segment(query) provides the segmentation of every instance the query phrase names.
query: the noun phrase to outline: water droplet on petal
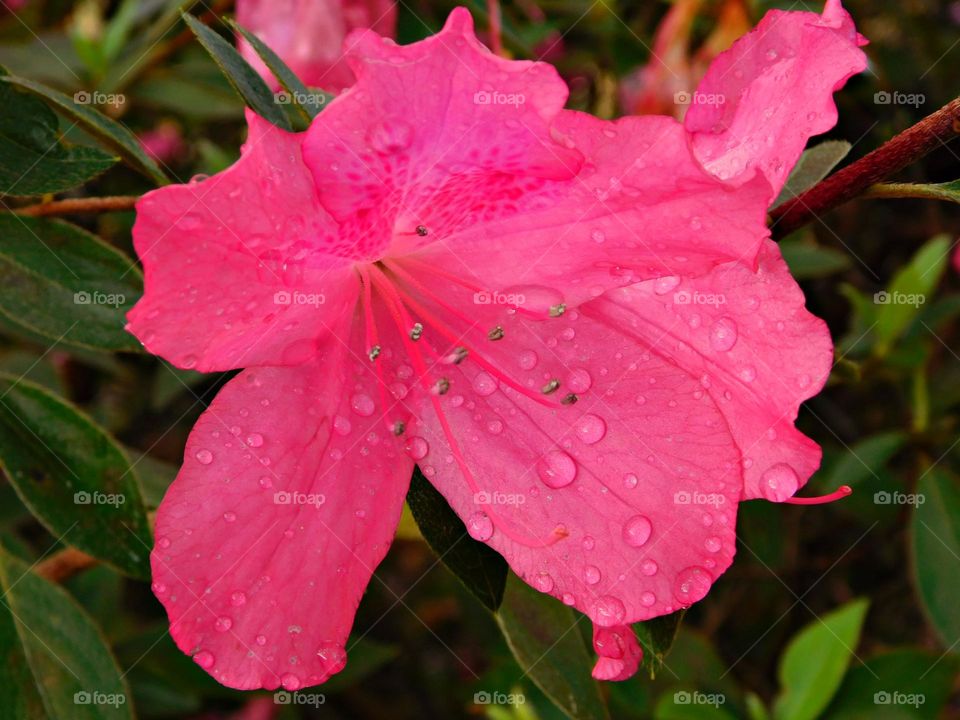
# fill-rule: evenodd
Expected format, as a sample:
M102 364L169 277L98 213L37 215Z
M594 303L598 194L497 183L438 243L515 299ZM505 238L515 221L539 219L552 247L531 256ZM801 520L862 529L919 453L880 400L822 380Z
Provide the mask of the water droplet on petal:
M576 477L577 469L576 463L572 457L563 451L555 450L544 454L537 463L537 472L544 484L551 488L558 489L570 485Z
M648 559L643 562L641 566L641 571L644 575L649 576L653 576L658 572L659 568L657 563L653 559Z
M352 426L348 418L338 415L334 419L333 426L334 430L341 436L345 436L350 433Z
M647 592L642 593L640 599L642 604L646 607L650 607L655 604L656 600L656 596L651 592L647 591Z
M583 575L585 582L591 585L597 584L601 578L601 572L595 565L587 565L584 569Z
M245 604L247 599L245 594L241 591L237 591L231 594L231 605L235 607L241 606Z
M738 337L738 331L736 323L731 318L723 317L716 321L712 326L710 332L710 343L713 349L719 352L724 352L728 351L736 344Z
M575 426L575 430L581 441L588 445L594 444L600 441L604 436L606 432L606 424L604 420L596 415L590 414L586 414L579 419Z
M202 650L193 657L194 661L201 667L205 669L211 668L215 663L215 657L208 651Z
M297 676L291 673L285 673L281 678L281 685L287 690L292 692L298 690L301 686L301 681Z
M708 592L712 583L712 578L706 569L698 566L690 566L679 572L675 581L673 590L675 598L682 605L687 606L702 599Z
M210 451L205 449L201 449L195 453L195 457L197 461L204 465L209 465L213 460L213 455Z
M537 353L531 350L524 350L519 355L518 362L522 370L530 370L536 367L539 359Z
M779 463L770 467L762 474L760 491L765 499L775 502L780 502L793 496L799 488L799 478L793 468L784 463Z
M228 511L223 514L223 518L225 522L230 523L234 522L237 518L236 512Z
M626 473L623 478L623 483L626 488L631 489L636 488L639 481L637 475L630 473Z
M468 532L470 536L479 541L485 541L491 538L493 534L494 528L492 521L486 513L482 511L478 511L471 515L468 521L467 526Z
M375 405L373 400L368 395L360 393L355 395L351 399L351 406L354 412L363 417L368 417L372 415L375 409Z
M216 619L215 625L215 629L219 632L227 632L231 628L233 623L232 619L226 616L221 616Z
M535 576L533 585L538 590L545 593L549 593L554 587L554 582L552 577L546 573L540 573Z
M585 393L592 385L592 377L586 368L575 368L567 376L564 386L572 392L580 394Z
M626 614L626 610L622 601L615 597L609 595L605 595L597 599L593 606L593 618L595 623L602 627L609 627L622 624Z
M649 540L652 530L652 525L649 519L642 515L636 515L629 519L623 527L622 534L624 541L629 545L633 547L641 547Z
M423 459L429 453L429 444L423 437L414 436L409 439L406 445L405 450L410 457L416 461Z
M247 445L254 448L262 446L264 442L264 439L262 435L258 433L251 433L246 440Z
M401 119L393 118L380 123L373 128L367 138L370 145L377 152L381 154L388 154L401 151L410 146L413 136L413 130L410 124Z
M717 536L712 536L705 539L704 546L707 551L714 553L718 552L722 546L721 540Z

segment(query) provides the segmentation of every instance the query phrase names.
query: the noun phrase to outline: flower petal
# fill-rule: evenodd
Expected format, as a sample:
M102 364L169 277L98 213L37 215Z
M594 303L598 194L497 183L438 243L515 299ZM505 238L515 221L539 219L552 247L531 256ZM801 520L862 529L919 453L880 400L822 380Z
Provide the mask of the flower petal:
M241 689L284 687L289 690L322 682L342 668L355 609L375 567L386 553L398 522L413 464L378 420L369 368L350 358L344 345L330 339L315 362L292 368L267 368L244 371L223 388L196 425L187 443L184 466L158 510L152 562L155 594L167 608L175 643L222 684Z
M838 114L831 95L845 84L846 80L866 68L866 55L858 48L865 43L839 0L828 0L823 13L769 11L758 25L714 61L700 85L683 124L692 135L692 148L706 169L719 178L738 185L759 171L771 184L770 200L776 197L810 137L824 132L835 125Z
M446 395L412 399L421 421L407 432L420 438L419 466L465 522L472 536L493 546L527 583L584 611L598 626L613 627L665 614L699 600L730 563L735 551L734 524L741 487L740 454L714 399L704 392L696 376L677 366L656 343L642 343L625 336L594 301L551 321L531 322L518 313L500 320L503 338L480 346L459 364L442 367L450 383ZM481 319L492 314L491 306L476 306L469 313ZM576 393L576 403L561 404L561 396ZM433 341L431 327L426 327L420 343ZM480 355L491 363L489 372L482 367ZM560 387L553 393L551 379L559 379Z
M617 681L625 680L635 675L643 656L641 648L632 628L624 625L611 627L593 626L593 648L599 656L591 675L598 680Z
M312 178L300 159L301 136L287 133L248 112L250 134L241 158L230 168L210 178L185 185L172 185L150 192L137 202L137 219L133 229L134 244L145 270L145 295L128 314L128 329L151 351L182 367L204 370L223 370L246 366L298 364L313 355L313 341L354 307L357 283L349 264L353 253L318 202Z
M761 252L756 273L735 263L718 268L706 277L692 279L666 278L633 286L599 300L616 323L637 340L655 341L679 366L699 378L704 391L714 399L743 455L744 499L761 498L779 502L792 496L820 465L820 447L793 427L800 404L823 388L833 365L833 348L827 325L805 309L803 295L773 242L768 240Z

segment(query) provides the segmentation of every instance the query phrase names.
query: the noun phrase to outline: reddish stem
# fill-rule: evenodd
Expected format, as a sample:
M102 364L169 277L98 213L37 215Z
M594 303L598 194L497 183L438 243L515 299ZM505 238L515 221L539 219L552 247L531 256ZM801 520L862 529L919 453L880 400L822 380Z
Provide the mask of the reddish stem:
M960 134L960 98L957 98L893 138L877 149L825 179L799 196L783 203L770 213L773 239L780 239L826 212L862 194L871 186L889 177Z
M13 209L16 214L35 217L53 215L61 215L79 213L92 213L125 210L132 209L140 196L109 196L107 197L98 197L67 199L42 203Z

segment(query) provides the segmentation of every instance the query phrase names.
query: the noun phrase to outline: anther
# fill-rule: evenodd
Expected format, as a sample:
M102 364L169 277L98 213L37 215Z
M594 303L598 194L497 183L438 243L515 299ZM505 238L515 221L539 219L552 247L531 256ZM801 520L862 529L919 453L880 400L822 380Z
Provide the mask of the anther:
M562 316L565 312L566 306L563 302L558 304L550 307L549 312L550 317L554 317L554 318Z
M417 321L413 326L409 334L410 338L415 341L419 340L422 335L423 331L423 325Z
M541 390L545 394L549 394L554 392L558 389L560 385L560 381L558 379L554 378L544 385Z
M496 341L502 339L504 336L504 332L503 327L499 325L491 329L488 333L488 339L492 341Z
M448 392L450 387L450 383L448 379L444 378L439 378L433 387L433 392L438 395L444 395Z
M368 356L371 362L377 359L381 353L381 345L373 345L368 352Z
M569 393L561 399L561 403L565 405L570 405L575 404L579 400L578 396L574 393Z
M468 356L469 352L466 347L461 346L457 346L453 351L449 357L451 362L455 364L459 364L463 362Z
M392 431L395 436L401 436L405 431L405 423L401 421L397 421L393 424Z
M418 225L416 228L416 231L419 236L424 237L428 235L428 230L426 226L422 225Z

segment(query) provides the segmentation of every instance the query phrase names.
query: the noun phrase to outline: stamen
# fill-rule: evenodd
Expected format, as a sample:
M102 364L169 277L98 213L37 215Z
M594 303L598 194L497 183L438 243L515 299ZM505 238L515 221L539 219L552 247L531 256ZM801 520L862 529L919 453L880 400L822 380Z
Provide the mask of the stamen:
M812 505L825 504L840 500L852 494L852 488L847 485L842 485L834 492L823 496L809 497L792 497L782 501L789 504L802 505Z
M419 340L421 338L423 331L423 325L417 321L412 327L409 333L410 338L415 341Z
M558 304L550 307L549 312L550 317L555 318L562 316L565 312L566 306L563 302Z
M554 392L558 389L560 385L560 381L558 379L554 378L544 385L541 390L545 394L550 394Z
M377 359L381 353L381 345L373 345L368 352L368 356L371 361L373 361Z
M489 331L487 336L489 340L494 341L501 340L504 336L504 332L503 327L499 325Z
M455 364L459 365L461 363L468 357L469 353L466 347L458 346L447 356L443 360L443 362Z
M372 362L379 356L381 349L378 340L378 334L375 320L373 315L372 296L372 282L366 267L358 264L357 268L363 287L362 301L365 323L365 340L366 346L371 348L368 355ZM374 363L377 380L378 392L383 414L382 418L386 423L386 414L389 407L385 390L387 386L383 374L382 363Z
M387 309L401 333L401 337L421 383L428 392L429 397L451 451L472 493L479 493L480 489L464 458L437 396L429 391L428 382L429 373L418 345L408 340L402 332L402 328L410 326L410 319L399 293L384 273L377 266L371 266L370 271L374 281L386 300ZM512 530L504 520L497 518L493 525L508 538L517 543L529 547L547 547L567 537L570 533L563 527L558 524L546 539L533 538ZM486 509L487 515L498 515L491 505Z
M438 395L445 395L449 391L450 387L450 381L446 378L440 378L435 384L433 388L433 392Z
M428 235L428 230L426 226L422 225L418 225L416 228L416 232L419 236L424 237Z
M396 421L393 426L393 434L397 436L401 435L405 432L406 426L404 422L400 421Z
M577 403L579 398L575 393L569 393L565 397L561 399L561 403L565 405L571 405Z

